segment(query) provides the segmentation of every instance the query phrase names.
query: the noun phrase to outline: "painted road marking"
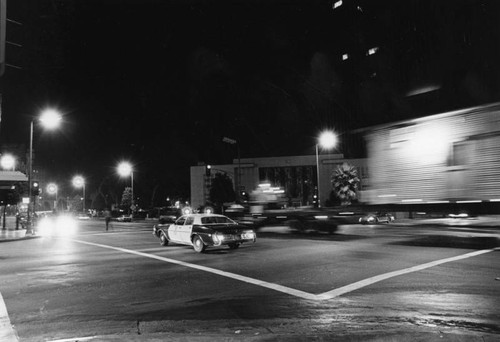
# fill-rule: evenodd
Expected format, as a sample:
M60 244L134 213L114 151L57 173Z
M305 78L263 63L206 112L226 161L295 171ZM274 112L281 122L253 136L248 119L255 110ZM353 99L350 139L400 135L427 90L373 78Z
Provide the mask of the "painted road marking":
M10 321L5 303L0 292L0 341L5 342L17 342L18 338L12 326Z
M481 250L457 256L443 259L419 265L396 271L390 272L362 280L327 292L318 295L319 299L331 299L356 290L387 279L410 273L419 271L443 264L476 256L492 252L499 249L495 248L496 249Z
M290 288L280 285L263 281L256 279L212 268L189 263L173 259L163 257L155 255L132 250L116 247L88 242L79 240L69 239L69 240L80 243L100 247L137 255L170 263L175 264L208 272L252 284L288 294L304 299L317 300L316 295Z
M387 279L437 266L447 263L465 259L488 253L495 251L500 251L500 247L485 250L481 250L435 261L396 271L390 272L369 278L317 295L294 289L284 286L259 280L244 276L207 267L137 251L106 245L71 239L65 239L67 240L79 243L118 251L145 257L183 266L215 274L270 289L300 298L311 300L328 300L362 288ZM5 342L19 342L18 337L11 324L3 298L0 292L0 341Z
M473 257L495 251L500 249L499 247L493 249L481 250L453 257L443 259L423 264L400 270L387 273L372 277L329 291L319 294L312 294L307 292L268 282L212 268L189 263L177 260L132 250L73 239L68 240L80 243L119 251L126 253L133 254L145 257L204 271L267 288L301 298L311 300L326 300L335 298L342 295L384 280L406 274L419 271L446 263Z

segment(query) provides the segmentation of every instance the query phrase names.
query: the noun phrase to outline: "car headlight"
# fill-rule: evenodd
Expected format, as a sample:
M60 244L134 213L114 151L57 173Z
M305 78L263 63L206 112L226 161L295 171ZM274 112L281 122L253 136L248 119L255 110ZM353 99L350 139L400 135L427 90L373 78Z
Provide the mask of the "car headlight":
M77 228L77 224L75 220L72 217L68 216L61 216L57 218L56 225L56 229L58 234L63 235L72 235L76 232Z
M49 236L53 234L53 223L51 219L46 217L44 218L43 218L38 221L37 232L39 235L44 236Z
M254 232L252 231L247 231L242 234L242 238L245 239L255 239L255 235L256 236Z

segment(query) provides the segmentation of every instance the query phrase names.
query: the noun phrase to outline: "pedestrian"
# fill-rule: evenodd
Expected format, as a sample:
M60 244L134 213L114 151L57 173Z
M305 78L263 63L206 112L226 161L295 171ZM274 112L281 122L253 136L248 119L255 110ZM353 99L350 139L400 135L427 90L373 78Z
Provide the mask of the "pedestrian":
M30 220L26 222L26 231L25 236L29 235L27 234L36 235L36 228L38 221L38 216L35 211Z
M104 211L105 222L106 226L106 231L108 231L110 222L111 220L111 213L108 209L107 207Z
M16 228L14 229L18 230L19 228L19 227L21 220L21 215L19 211L17 209L15 217L16 221Z

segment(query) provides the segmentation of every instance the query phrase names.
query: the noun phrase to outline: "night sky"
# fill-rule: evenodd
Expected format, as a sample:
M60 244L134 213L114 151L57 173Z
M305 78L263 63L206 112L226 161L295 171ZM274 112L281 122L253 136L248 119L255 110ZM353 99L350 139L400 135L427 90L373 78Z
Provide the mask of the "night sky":
M35 128L36 164L55 180L68 183L75 173L86 175L90 194L99 184L108 182L123 190L124 181L116 177L115 168L118 160L127 159L135 164L135 188L140 196L149 197L155 187L162 196L189 196L189 166L204 163L212 164L229 163L237 157L236 148L221 141L224 136L238 140L242 157L256 157L313 154L316 135L325 128L333 128L342 138L338 151L349 157L363 156L361 147L347 139L352 129L500 101L500 1L490 0L408 1L344 0L342 6L333 10L334 1L253 1L51 0L7 0L7 17L23 24L7 23L7 39L23 46L6 45L8 68L1 79L3 98L0 144L29 144L29 121L45 106L57 107L65 116L59 132L45 132L39 127ZM369 48L377 48L376 54L368 55Z

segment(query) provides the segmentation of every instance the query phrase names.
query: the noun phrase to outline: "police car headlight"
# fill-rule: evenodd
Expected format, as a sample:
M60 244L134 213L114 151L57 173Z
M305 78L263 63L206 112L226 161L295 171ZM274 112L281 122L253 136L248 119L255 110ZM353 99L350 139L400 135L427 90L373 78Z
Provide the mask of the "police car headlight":
M247 239L255 239L255 233L252 231L247 231L242 234L242 238Z

